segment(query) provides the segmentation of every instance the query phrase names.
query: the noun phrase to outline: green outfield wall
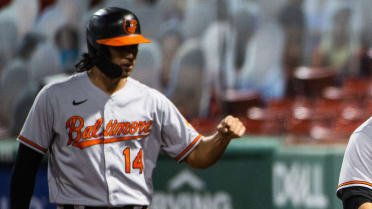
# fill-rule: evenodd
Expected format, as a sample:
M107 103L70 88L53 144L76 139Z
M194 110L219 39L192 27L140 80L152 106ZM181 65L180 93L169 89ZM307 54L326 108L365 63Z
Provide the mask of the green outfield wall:
M241 139L232 141L225 153L218 163L206 170L192 169L184 163L177 164L175 160L163 154L159 156L158 163L153 175L154 197L151 209L342 209L341 202L336 197L335 193L345 146L326 145L318 146L301 145L295 146L286 146L282 143L283 139L274 137L256 137L250 136ZM7 209L9 204L8 191L11 168L18 145L14 139L0 141L0 209ZM39 171L33 204L34 208L47 209L56 207L48 203L48 196L46 175L47 171L45 164Z

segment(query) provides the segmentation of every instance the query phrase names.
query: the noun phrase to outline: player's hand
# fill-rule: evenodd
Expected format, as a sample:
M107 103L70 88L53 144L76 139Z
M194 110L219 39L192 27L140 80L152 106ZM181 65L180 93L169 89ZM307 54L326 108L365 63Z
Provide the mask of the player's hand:
M225 138L231 139L234 138L238 138L242 137L245 133L246 129L242 122L237 118L230 115L228 115L223 119L217 127L218 132Z

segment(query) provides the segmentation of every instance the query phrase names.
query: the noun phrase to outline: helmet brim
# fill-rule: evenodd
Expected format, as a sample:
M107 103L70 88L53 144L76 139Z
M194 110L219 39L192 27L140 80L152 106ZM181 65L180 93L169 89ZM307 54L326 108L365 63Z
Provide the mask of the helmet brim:
M139 34L133 34L131 35L114 37L114 38L101 39L97 40L97 43L100 44L110 46L119 46L132 45L144 43L151 43L151 41L143 36Z

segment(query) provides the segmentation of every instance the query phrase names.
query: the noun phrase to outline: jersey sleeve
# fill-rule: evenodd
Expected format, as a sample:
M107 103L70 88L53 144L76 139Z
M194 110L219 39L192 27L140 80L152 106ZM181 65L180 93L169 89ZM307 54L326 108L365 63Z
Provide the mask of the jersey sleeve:
M338 198L342 200L344 207L344 209L355 209L360 207L363 203L368 202L372 202L372 190L365 187L355 186L351 187L345 188L338 190L337 195Z
M362 132L354 132L351 136L347 146L345 152L340 173L339 182L337 189L337 191L341 190L345 188L356 186L366 187L367 188L372 189L372 168L370 163L372 160L372 138L366 134Z
M174 105L169 100L165 98L163 102L162 110L161 131L162 138L161 141L163 150L171 157L174 158L177 162L181 162L183 160L194 150L201 141L202 137L188 122L182 115Z
M44 89L39 92L33 104L25 121L22 129L17 139L19 141L25 145L29 147L42 154L44 154L47 152L52 139L53 133L52 129L53 123L53 113L52 108L50 102L50 98L48 98L48 92Z

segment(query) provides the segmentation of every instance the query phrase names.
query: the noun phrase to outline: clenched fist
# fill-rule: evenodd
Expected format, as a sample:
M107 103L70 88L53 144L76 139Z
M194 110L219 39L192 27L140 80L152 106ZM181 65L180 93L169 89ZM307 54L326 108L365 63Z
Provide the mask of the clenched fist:
M223 119L217 127L219 133L224 137L230 138L230 139L234 138L238 138L242 137L245 133L246 129L242 122L237 118L230 115L228 115Z

